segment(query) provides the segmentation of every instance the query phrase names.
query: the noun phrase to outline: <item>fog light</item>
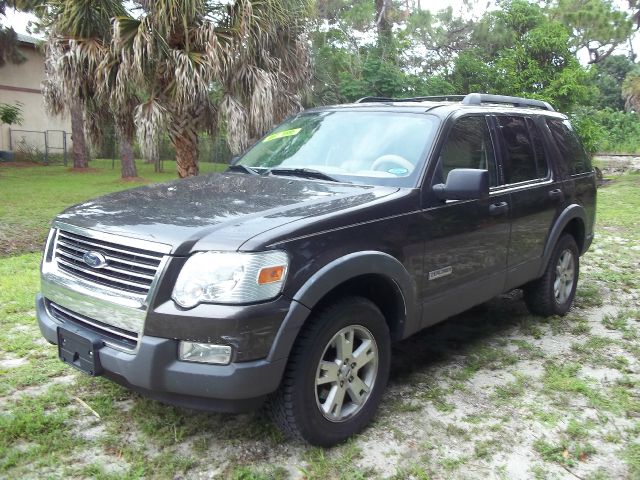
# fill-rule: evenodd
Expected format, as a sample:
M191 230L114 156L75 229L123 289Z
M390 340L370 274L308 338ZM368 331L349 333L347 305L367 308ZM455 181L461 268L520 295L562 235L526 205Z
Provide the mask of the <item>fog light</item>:
M226 365L230 363L232 348L229 346L183 341L179 342L179 359L185 361Z

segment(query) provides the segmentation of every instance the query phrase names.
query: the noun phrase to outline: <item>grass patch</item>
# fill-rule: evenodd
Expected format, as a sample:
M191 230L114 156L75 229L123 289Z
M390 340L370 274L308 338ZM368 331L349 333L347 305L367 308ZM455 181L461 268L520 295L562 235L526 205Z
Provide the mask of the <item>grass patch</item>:
M545 461L557 463L568 466L574 466L579 462L584 462L592 455L596 453L596 449L589 443L583 443L563 442L555 444L550 443L542 439L534 441L534 448L541 456Z
M500 442L494 439L487 440L477 441L474 447L474 453L476 458L481 459L490 459L497 452L500 445Z
M482 369L497 370L518 363L518 355L498 346L478 344L473 347L467 355L463 363L463 367L454 374L453 380L461 382L469 379L477 372Z
M515 375L516 379L513 381L501 386L496 387L493 395L495 399L502 403L510 402L514 399L523 395L528 388L530 388L530 379L526 376L517 372Z
M588 282L582 281L578 283L574 305L579 308L585 308L598 307L603 305L604 299L600 289L597 284L587 281Z
M290 477L287 470L281 467L272 467L266 471L261 471L245 466L235 467L229 476L233 480L284 480Z
M367 479L377 475L373 468L361 468L355 465L356 462L361 455L361 450L353 441L349 441L340 451L333 455L329 451L319 448L315 448L308 450L304 456L307 466L300 469L304 476L309 479L319 479L336 478L354 480Z
M640 478L640 443L634 442L625 449L623 457L628 466L630 474L632 478Z
M38 166L20 167L0 165L0 255L13 255L27 251L37 251L41 249L51 221L55 215L70 206L101 195L142 185L172 180L177 177L175 170L167 166L167 171L160 173L153 172L153 165L138 161L137 166L141 181L125 182L121 180L119 169L111 169L111 160L98 159L90 162L91 170L86 172L70 172L66 166ZM200 166L202 172L222 171L225 165L205 163ZM25 192L38 192L33 200L25 198Z

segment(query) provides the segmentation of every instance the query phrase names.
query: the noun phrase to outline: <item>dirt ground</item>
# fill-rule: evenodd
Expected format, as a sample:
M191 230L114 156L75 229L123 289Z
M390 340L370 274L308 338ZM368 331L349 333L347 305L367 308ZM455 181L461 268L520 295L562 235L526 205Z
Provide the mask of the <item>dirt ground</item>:
M54 348L39 338L32 311L7 325L12 337L29 343L20 356L3 346L0 350L0 370L8 385L0 389L0 428L12 432L0 451L0 474L12 479L70 476L74 478L297 479L309 478L484 479L640 479L640 294L639 290L640 246L638 227L606 222L599 228L592 248L582 259L581 281L575 308L566 317L538 318L527 313L521 291L515 290L395 345L390 381L379 412L371 426L346 444L324 451L283 438L259 413L234 416L202 413L169 407L140 397L102 379L91 379L58 364ZM602 159L603 172L640 169L640 158L624 159ZM21 425L22 417L46 426L34 431ZM47 427L59 415L60 421Z

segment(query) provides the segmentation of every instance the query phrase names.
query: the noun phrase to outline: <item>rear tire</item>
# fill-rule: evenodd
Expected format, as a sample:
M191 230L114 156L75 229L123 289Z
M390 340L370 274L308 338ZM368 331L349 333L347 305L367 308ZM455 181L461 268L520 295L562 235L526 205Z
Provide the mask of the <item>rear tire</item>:
M530 312L542 316L565 315L571 307L574 299L579 275L579 252L574 238L570 234L565 234L560 237L555 247L543 276L531 282L524 286L524 300Z
M328 447L341 442L362 430L370 421L377 409L388 379L390 360L390 338L388 326L383 315L374 303L367 299L353 296L344 298L316 312L303 327L294 345L280 387L267 404L267 412L273 421L287 436L303 440L314 445Z

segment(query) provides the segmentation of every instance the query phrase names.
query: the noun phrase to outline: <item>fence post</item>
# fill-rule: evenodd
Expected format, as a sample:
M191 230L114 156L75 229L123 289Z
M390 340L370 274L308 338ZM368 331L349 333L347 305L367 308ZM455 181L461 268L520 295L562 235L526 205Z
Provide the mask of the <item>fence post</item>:
M44 164L47 165L49 164L48 153L48 131L45 131L44 134L44 139L45 153Z

